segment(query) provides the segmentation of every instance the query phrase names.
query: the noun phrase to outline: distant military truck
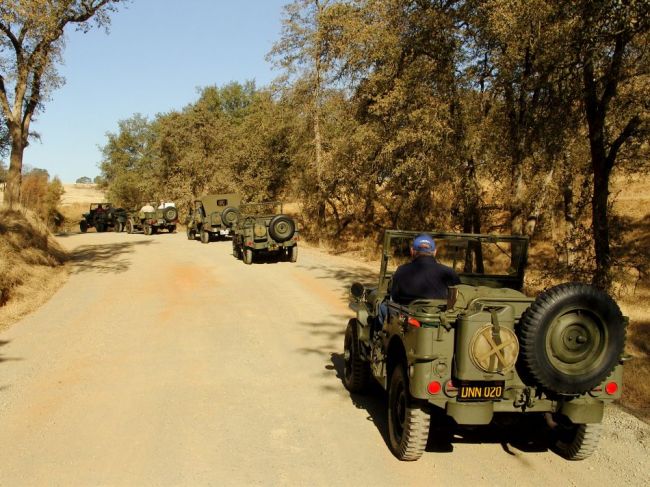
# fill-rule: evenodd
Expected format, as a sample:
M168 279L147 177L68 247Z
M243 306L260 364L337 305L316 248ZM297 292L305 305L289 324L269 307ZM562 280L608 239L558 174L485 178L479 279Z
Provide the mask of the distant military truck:
M233 256L242 259L245 264L252 264L255 255L262 254L275 254L285 258L291 262L296 262L298 253L297 241L298 237L295 222L291 217L283 214L282 202L268 202L264 203L254 203L241 205L239 216L233 232Z
M166 230L170 233L175 232L178 221L178 209L171 203L166 203L164 207L156 207L157 203L153 202L147 202L140 206L140 208L129 212L126 223L126 230L129 234L141 231L146 235L152 235L162 230Z
M194 240L198 235L202 243L206 244L222 236L229 235L233 225L237 220L239 207L241 203L241 195L232 193L226 194L216 194L206 195L194 201L194 205L187 221L187 227L186 231L188 240Z
M437 260L455 269L462 283L449 288L447 299L417 299L404 306L390 300L391 280L397 267L410 260L411 244L418 232L392 230L385 233L379 279L374 287L352 284L350 306L357 314L348 323L345 333L343 383L353 393L365 392L372 378L388 393L387 433L389 446L397 458L409 461L416 460L425 452L432 414L441 425L441 413L453 418L457 425L485 425L503 418L528 417L548 425L549 448L568 460L581 460L594 453L601 435L604 406L621 397L625 340L627 320L611 297L587 284L567 283L551 287L535 298L522 293L528 242L526 237L471 234L431 233L436 240Z
M90 228L95 228L97 232L104 232L110 229L120 232L125 221L126 211L121 208L116 208L110 203L103 203L92 203L89 208L88 212L83 214L79 225L81 232L85 233Z

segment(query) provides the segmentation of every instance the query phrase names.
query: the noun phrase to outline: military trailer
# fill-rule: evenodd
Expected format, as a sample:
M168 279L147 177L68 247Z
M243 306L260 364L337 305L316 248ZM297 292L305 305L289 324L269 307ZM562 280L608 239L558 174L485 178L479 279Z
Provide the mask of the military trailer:
M298 253L297 241L298 237L295 222L291 217L283 214L283 206L281 202L267 202L263 203L253 203L241 205L238 219L233 231L233 256L242 259L245 264L252 264L254 257L260 254L274 254L285 258L291 262L296 262Z
M186 233L189 240L195 240L198 235L202 243L206 244L223 236L229 235L232 227L236 221L238 216L238 209L241 203L241 195L232 193L214 194L204 196L194 201L194 205L187 221Z
M130 234L141 231L146 235L152 235L162 230L166 230L170 233L175 232L178 221L178 211L176 207L172 205L161 208L155 206L159 203L152 202L148 202L143 204L137 209L128 212L126 224L126 231Z
M448 288L447 300L415 300L405 307L389 300L391 278L397 266L410 260L409 247L418 232L386 231L384 238L381 266L377 285L369 288L357 282L350 288L351 306L357 316L348 322L344 340L344 385L350 392L363 393L372 377L388 392L388 433L390 449L400 460L417 460L426 449L431 414L443 414L454 419L457 428L466 425L481 425L518 415L536 415L545 427L551 450L570 460L581 460L593 453L601 436L604 406L621 397L627 319L608 295L586 284L568 283L549 288L535 298L521 293L528 242L525 237L466 234L431 233L436 240L437 260L455 269L462 284Z
M95 228L97 232L104 232L111 229L118 231L122 231L126 216L126 211L121 208L116 208L110 203L92 203L89 208L88 212L83 214L82 219L79 224L81 232L85 233L90 228Z

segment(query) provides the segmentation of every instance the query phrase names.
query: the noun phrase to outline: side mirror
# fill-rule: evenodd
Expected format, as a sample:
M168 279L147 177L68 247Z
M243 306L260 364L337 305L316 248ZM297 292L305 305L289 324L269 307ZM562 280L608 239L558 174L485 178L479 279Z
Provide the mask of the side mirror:
M360 283L356 282L351 285L350 292L350 293L355 299L360 299L364 296L365 292L365 287Z

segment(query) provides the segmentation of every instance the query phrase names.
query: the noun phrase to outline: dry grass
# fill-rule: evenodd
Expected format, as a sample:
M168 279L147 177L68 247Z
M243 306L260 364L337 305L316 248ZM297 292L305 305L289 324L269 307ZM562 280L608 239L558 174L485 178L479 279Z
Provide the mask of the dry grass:
M90 203L103 202L105 201L105 192L97 188L96 184L73 184L65 183L64 188L65 192L61 199L61 206L75 205L78 204L83 203L87 209Z
M2 208L0 212L0 329L4 328L40 306L56 291L65 280L67 275L64 265L66 254L55 241L45 226L28 209L11 210Z

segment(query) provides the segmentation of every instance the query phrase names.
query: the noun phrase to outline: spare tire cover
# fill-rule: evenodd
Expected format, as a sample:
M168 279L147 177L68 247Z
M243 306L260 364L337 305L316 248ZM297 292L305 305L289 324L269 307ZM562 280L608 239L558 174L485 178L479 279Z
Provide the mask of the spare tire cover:
M222 222L225 226L230 227L237 221L239 213L237 209L233 207L228 207L223 210L221 216Z
M276 242L284 242L291 239L295 233L295 222L289 216L283 215L277 215L270 220L269 229L269 234Z
M560 394L581 394L591 390L607 378L619 361L625 345L626 322L618 306L611 297L591 286L579 283L568 283L553 287L541 294L522 316L517 331L519 336L521 351L517 366L523 379L531 380L546 390Z

